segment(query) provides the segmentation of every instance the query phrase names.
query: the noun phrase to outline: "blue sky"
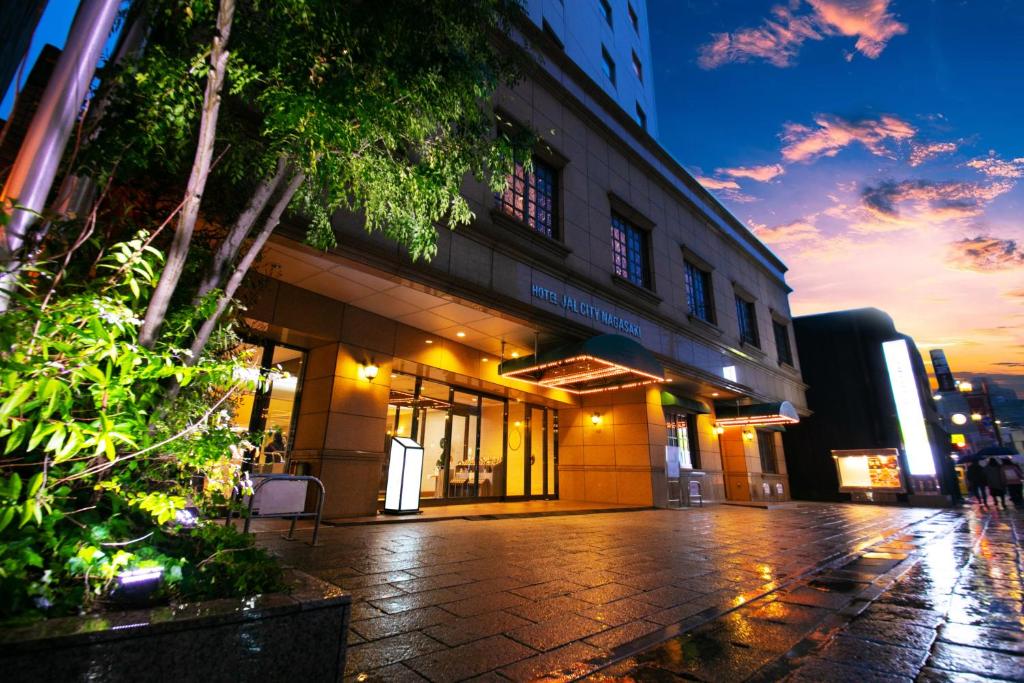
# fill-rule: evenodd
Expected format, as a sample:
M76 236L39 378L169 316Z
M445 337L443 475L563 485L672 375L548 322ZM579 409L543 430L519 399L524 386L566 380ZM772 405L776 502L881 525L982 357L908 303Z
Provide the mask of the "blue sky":
M78 0L50 0L40 21L33 38L23 75L27 79L28 73L45 44L53 44L61 48L66 39L69 28L78 4ZM0 118L6 119L13 104L16 85L12 85L8 92L4 94L0 106Z
M661 143L788 264L794 314L868 306L883 308L924 348L945 347L954 371L1024 376L1024 22L1024 5L1008 0L969 2L910 0L797 0L778 2L750 0L648 0Z

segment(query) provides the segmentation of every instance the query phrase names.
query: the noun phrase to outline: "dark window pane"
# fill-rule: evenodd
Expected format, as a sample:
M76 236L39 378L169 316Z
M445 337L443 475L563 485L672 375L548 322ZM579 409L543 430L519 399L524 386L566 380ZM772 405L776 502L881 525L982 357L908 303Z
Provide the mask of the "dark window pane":
M535 231L549 237L555 237L554 221L555 169L539 160L533 159L533 172L528 173L521 165L517 165L513 174L507 179L505 192L495 195L496 206L500 211L522 222Z
M687 300L690 314L709 323L714 323L714 316L712 302L711 273L703 270L689 262L685 262L685 274L687 293Z
M776 451L774 433L757 430L757 435L762 472L774 474L778 472Z
M739 296L736 296L736 310L739 327L740 338L742 342L749 344L755 347L760 347L757 329L755 306L753 302L746 300Z
M777 352L778 361L793 366L793 359L787 326L776 321L773 321L773 328Z
M614 271L616 275L642 287L649 287L649 279L646 255L646 233L632 225L617 215L612 214L611 229Z

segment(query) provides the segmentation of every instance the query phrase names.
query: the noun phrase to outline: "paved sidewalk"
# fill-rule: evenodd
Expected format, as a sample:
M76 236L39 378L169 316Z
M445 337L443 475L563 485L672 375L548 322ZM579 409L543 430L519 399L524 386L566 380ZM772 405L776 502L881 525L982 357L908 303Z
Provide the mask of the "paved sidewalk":
M946 511L894 538L872 546L852 562L840 563L668 641L622 661L591 676L594 681L660 681L681 679L715 681L809 681L908 682L1024 680L1024 595L1022 549L1024 542L1024 514L1017 512Z
M678 511L660 510L576 516L323 528L321 548L286 542L269 535L260 538L292 564L350 590L354 599L347 676L359 681L459 681L483 675L494 680L562 679L580 677L683 633L738 607L763 600L770 613L782 589L828 563L856 558L862 550L913 526L927 528L940 511L922 509L809 505L789 509L763 510L722 506ZM722 649L720 657L741 679L767 663L736 645ZM795 590L792 600L818 600ZM768 649L769 659L789 649Z

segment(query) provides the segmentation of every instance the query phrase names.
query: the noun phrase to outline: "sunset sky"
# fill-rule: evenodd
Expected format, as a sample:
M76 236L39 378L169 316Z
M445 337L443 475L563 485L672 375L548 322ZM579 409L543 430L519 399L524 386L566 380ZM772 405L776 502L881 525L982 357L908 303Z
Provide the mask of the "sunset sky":
M789 3L752 0L648 0L661 143L788 264L793 315L866 306L880 307L892 316L900 330L914 337L926 358L928 348L944 347L955 374L1005 375L1024 396L1024 16L1024 4L1012 0L975 2L911 0L795 0Z

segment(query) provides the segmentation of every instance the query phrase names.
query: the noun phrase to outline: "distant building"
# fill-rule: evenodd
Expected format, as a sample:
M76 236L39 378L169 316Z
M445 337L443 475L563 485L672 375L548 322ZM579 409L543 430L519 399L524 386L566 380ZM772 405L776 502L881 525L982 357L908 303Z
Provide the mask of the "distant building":
M815 500L904 500L916 494L951 494L954 483L949 441L935 408L924 364L912 339L898 332L891 318L880 309L866 308L794 318L793 325L804 378L808 385L807 398L812 415L802 420L800 426L786 429L783 439L793 498ZM901 490L869 495L870 486L859 492L841 492L834 451L884 452L888 449L899 449L898 462L903 475ZM880 456L872 458L872 468L877 465Z
M646 0L527 0L524 4L530 19L556 42L575 63L653 137L657 137L657 121Z

